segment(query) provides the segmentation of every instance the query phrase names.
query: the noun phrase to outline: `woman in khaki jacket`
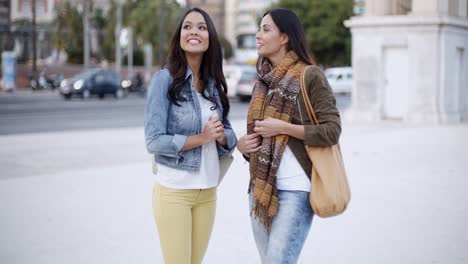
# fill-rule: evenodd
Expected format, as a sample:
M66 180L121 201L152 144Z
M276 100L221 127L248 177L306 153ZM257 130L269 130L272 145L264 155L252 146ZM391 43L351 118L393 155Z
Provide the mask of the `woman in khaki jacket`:
M250 162L250 181L249 196L252 228L257 247L262 263L296 263L309 231L314 213L309 203L311 164L303 145L318 146L330 146L338 143L341 131L340 116L335 104L335 98L322 71L316 66L308 67L305 73L305 84L320 125L311 125L304 103L300 87L300 76L307 66L312 64L307 53L307 47L302 26L298 18L292 11L285 9L273 9L264 14L257 37L257 46L259 57L257 64L258 80L255 85L248 112L247 123L247 134L240 138L237 147Z

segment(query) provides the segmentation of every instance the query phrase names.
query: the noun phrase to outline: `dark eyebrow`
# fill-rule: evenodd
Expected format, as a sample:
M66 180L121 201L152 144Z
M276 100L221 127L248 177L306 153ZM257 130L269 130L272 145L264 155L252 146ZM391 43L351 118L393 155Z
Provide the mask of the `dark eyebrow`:
M196 25L206 25L204 26L208 25L204 22L200 22ZM192 25L193 23L190 21L185 21L184 24L188 24Z

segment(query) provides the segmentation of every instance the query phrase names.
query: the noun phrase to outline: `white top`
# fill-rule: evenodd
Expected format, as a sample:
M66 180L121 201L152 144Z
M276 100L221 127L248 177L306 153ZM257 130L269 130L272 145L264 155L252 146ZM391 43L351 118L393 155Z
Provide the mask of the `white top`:
M205 189L217 186L219 174L219 160L217 151L216 142L212 141L206 145L202 145L201 162L199 171L194 172L177 169L162 165L158 163L158 170L156 178L159 184L165 187L176 189ZM217 117L218 114L216 109L210 111L210 107L215 106L215 104L203 98L201 94L197 92L197 97L200 103L202 120L202 127L204 127L210 116Z
M276 186L278 190L301 191L310 192L310 181L307 176L303 169L292 152L288 145L284 150L280 165L277 172L276 179Z
M297 191L301 191L310 192L310 181L309 179L294 155L288 145L287 145L283 153L280 165L277 172L276 179L276 186L278 190ZM272 91L270 88L269 95Z

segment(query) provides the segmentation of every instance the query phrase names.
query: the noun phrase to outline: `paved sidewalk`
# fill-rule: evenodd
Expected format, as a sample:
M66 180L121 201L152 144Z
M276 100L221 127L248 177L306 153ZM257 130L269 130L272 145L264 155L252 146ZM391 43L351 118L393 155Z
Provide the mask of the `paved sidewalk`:
M163 263L151 208L151 196L154 180L150 166L150 156L145 152L142 128L121 129L0 136L0 264L66 264ZM468 233L465 228L468 217L468 161L466 151L468 147L468 125L448 126L409 126L387 123L343 127L342 148L353 195L349 209L343 215L328 219L315 219L299 263L354 263L358 264L393 263L405 264L424 263L468 263ZM204 262L209 264L228 263L259 263L250 229L246 195L248 166L236 151L235 161L218 192L217 217L211 241ZM243 120L232 122L239 137L245 130Z

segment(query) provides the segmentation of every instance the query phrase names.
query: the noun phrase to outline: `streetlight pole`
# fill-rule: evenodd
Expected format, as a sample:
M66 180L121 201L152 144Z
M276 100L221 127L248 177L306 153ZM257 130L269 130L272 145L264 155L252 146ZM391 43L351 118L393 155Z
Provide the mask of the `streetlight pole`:
M165 18L164 20L165 8L165 0L160 0L159 19L159 27L158 31L159 33L159 37L158 35L159 42L158 47L159 45L158 54L158 62L160 66L161 67L162 67L163 61L165 37L165 31L164 33L165 25L164 27Z
M133 32L132 28L129 27L127 30L128 30L127 57L127 79L132 79L133 75Z
M36 0L32 0L31 4L32 12L32 50L33 54L32 69L32 78L35 79L36 79L37 71L36 61L37 57L36 38Z
M89 7L88 0L83 0L83 6L84 10L83 23L84 31L83 29L84 36L83 41L84 39L84 68L87 69L89 68L90 46L89 43L89 26L88 11Z
M122 25L122 1L124 0L118 0L117 3L118 6L117 11L117 20L115 32L115 52L116 50L115 59L115 70L120 76L121 70L121 55L120 40L120 36Z

